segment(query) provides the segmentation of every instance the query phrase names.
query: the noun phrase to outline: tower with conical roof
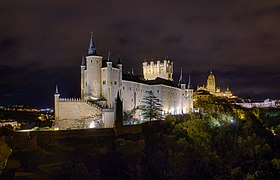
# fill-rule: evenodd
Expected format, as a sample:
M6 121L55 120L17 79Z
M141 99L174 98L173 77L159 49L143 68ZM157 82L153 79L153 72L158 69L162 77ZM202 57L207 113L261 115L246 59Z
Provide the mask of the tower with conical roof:
M100 98L101 96L101 76L102 58L104 57L97 55L97 50L94 43L93 37L93 33L91 33L90 41L87 53L85 65L86 66L82 65L81 68L81 79L83 76L83 83L81 83L81 92L83 88L83 91L81 97L84 99L91 99L96 100Z
M55 89L54 100L54 104L55 110L54 108L55 112L55 119L59 119L59 104L58 106L60 95L58 90L58 86L56 85Z
M183 77L183 71L181 67L180 77L179 78L178 84L181 89L186 89L186 85L185 81Z

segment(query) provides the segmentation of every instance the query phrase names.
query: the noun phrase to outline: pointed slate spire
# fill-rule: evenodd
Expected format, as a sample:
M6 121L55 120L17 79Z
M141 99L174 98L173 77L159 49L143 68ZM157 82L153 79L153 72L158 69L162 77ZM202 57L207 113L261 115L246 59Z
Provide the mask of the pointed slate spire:
M110 62L110 50L108 53L107 61Z
M89 43L88 54L86 55L96 55L96 53L97 55L96 50L93 39L93 34L91 31L90 45Z
M121 58L119 54L118 59L117 65L118 64L123 64L121 62Z
M56 85L55 94L59 94L58 87L58 85Z
M183 80L183 71L181 67L181 71L179 80L179 84L182 84Z
M189 75L188 83L187 88L188 89L192 89L191 80L191 76Z

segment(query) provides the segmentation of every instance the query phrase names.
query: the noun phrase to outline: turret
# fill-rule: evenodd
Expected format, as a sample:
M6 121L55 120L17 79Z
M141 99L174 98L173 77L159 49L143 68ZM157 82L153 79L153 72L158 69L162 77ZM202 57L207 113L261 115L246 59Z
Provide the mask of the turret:
M119 84L118 82L119 86L119 91L121 98L122 96L122 67L121 58L119 54L118 59L117 65L119 69Z
M147 78L148 68L147 70L148 66L148 62L145 62L145 60L142 64L143 70L143 74L145 79L147 79Z
M108 92L107 97L108 97L107 102L109 104L107 104L109 108L112 108L113 99L112 96L112 82L113 84L112 79L112 61L110 59L110 51L109 51L106 64L107 64L107 89L108 89L107 94Z
M186 84L183 78L183 71L181 67L180 79L179 77L179 83L178 83L181 89L186 89Z
M81 99L84 100L85 88L85 73L86 65L85 67L86 63L85 65L85 59L86 58L82 57L81 70Z
M55 120L58 120L59 118L59 99L60 95L58 90L58 86L56 85L54 97L54 101L55 115Z
M193 89L191 83L191 76L189 75L188 83L186 91L186 113L189 113L193 111Z
M85 81L86 87L85 85L86 93L86 98L89 99L99 99L101 96L101 74L102 60L102 56L97 55L97 51L93 40L93 34L91 33L90 43L89 45L88 52L86 58L86 83Z
M160 74L161 73L160 66L160 60L157 60L157 62L156 67L157 65L156 69L156 73Z
M193 89L191 82L191 76L189 74L188 82L187 89Z

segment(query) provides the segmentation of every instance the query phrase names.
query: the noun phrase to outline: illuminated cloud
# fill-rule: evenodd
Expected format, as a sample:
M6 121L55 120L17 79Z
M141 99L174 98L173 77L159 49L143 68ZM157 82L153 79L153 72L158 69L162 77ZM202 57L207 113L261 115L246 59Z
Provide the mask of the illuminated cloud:
M90 32L93 31L98 51L105 56L109 50L114 61L120 53L122 57L125 73L133 67L135 73L141 73L141 64L144 59L156 59L168 56L175 61L175 78L179 76L180 68L183 67L186 74L192 74L194 81L194 85L204 83L208 73L212 69L217 73L216 77L225 87L229 85L237 95L249 93L260 98L280 98L276 92L280 92L279 77L280 39L280 28L279 24L280 10L280 2L276 0L265 1L261 0L213 1L163 1L130 1L126 0L116 1L73 1L59 0L51 3L45 0L41 1L30 0L26 1L15 0L1 2L0 11L0 66L7 70L0 73L7 78L1 78L1 96L9 94L16 98L3 99L2 103L15 102L20 99L26 99L25 94L16 90L24 88L30 95L34 92L35 99L41 101L43 88L48 89L44 96L52 90L57 82L68 81L62 85L64 89L69 89L69 96L79 95L79 73L80 57L86 54ZM41 104L51 105L51 101L44 97ZM22 100L23 103L29 103L29 100ZM43 79L46 85L41 84Z

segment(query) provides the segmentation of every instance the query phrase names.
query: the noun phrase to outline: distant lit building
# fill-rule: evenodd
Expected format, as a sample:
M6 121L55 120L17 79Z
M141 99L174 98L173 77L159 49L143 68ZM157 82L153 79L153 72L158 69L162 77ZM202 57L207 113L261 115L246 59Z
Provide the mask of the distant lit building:
M55 122L56 126L62 129L72 128L109 127L114 127L115 115L115 102L118 92L123 102L123 111L130 111L142 105L143 98L147 95L146 91L152 91L155 96L162 102L163 114L181 114L193 112L193 90L190 83L190 77L187 85L184 80L183 82L182 71L181 73L179 85L174 83L173 78L173 62L167 59L163 60L163 62L157 61L155 64L153 61L149 62L143 62L143 75L136 75L132 72L128 74L123 74L123 66L119 57L116 65L112 62L109 54L107 59L105 59L97 53L93 40L93 36L91 35L90 43L87 55L86 57L82 59L81 72L81 98L61 98L57 88L54 96L55 100ZM136 113L137 118L141 118L141 112Z
M18 121L1 121L0 119L0 127L10 126L14 127L18 127L20 125L16 122Z
M242 106L240 107L248 108L252 108L256 107L261 108L267 108L271 107L275 108L278 107L277 102L276 100L267 99L262 102L250 102L234 103L236 104Z
M197 91L202 91L200 90L207 91L211 94L218 97L224 97L232 99L233 98L237 98L237 96L234 96L232 92L230 90L228 86L225 91L222 92L220 88L221 87L216 86L215 76L214 75L212 71L210 71L210 75L209 73L207 80L207 84L206 86L202 85L203 86L197 86ZM198 92L197 94L199 94Z

